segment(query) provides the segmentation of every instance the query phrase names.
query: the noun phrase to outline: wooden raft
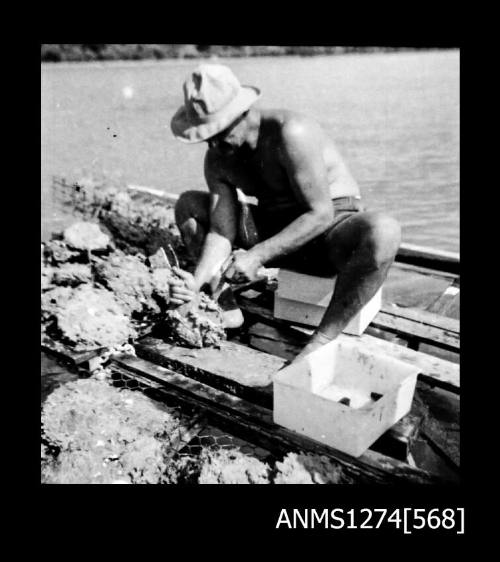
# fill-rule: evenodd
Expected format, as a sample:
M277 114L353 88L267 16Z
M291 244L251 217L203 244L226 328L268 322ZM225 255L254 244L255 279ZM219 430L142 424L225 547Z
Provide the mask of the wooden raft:
M238 295L238 302L241 307L248 317L247 323L249 327L245 341L251 346L280 356L286 359L290 359L296 355L306 342L311 331L275 318L272 311L273 296L271 291L258 292L251 289ZM368 347L377 350L417 366L422 370L419 379L429 384L460 394L459 364L444 360L426 353L419 352L381 338L370 335L370 328L373 323L362 336L340 336L344 337L356 337ZM408 315L404 320L403 328L395 327L398 335L402 337L417 338L423 329L421 322L413 321L417 325L412 327L412 321L407 321ZM450 319L445 318L444 322L447 326ZM440 327L435 329L445 331Z
M252 403L271 410L273 406L272 376L285 364L285 360L275 355L260 352L235 342L223 342L220 349L209 348L194 350L171 345L153 337L146 337L136 344L135 349L138 357L235 396L245 399ZM400 421L371 447L375 450L402 460L406 460L412 442L424 417L423 413L417 409Z
M452 308L459 306L460 290L460 258L458 253L442 251L410 244L401 244L393 268L447 281L448 285L444 291L425 311L386 304L362 336L364 344L418 366L421 370L417 387L425 397L426 403L417 407L419 415L431 405L433 400L439 405L441 398L439 391L458 397L460 392L459 359L460 346L459 321L445 316ZM268 352L286 359L294 357L305 343L308 332L300 327L292 327L274 319L272 313L272 294L267 286L258 284L253 288L260 288L260 293L240 297L240 301L247 320L247 331L240 336L240 341L251 347ZM457 469L459 465L459 427L439 418L438 411L433 410L425 416L422 434L432 447L439 451ZM141 186L129 186L131 190L159 197L174 205L179 195L164 192ZM419 395L417 391L414 402L418 403ZM150 354L143 348L139 353Z
M125 355L110 362L110 369L119 376L132 378L145 384L152 383L164 393L170 401L174 400L183 407L198 408L211 423L219 428L269 451L279 457L291 451L304 451L328 456L332 461L341 466L345 474L357 482L372 483L402 484L443 483L442 479L398 460L370 449L360 457L355 458L274 424L271 410L236 395L214 387L138 357Z
M421 400L419 410L425 414L419 435L437 455L454 474L458 474L460 463L460 432L458 411L459 407L460 379L458 363L446 360L427 353L416 351L419 344L428 341L425 332L425 325L434 327L434 337L447 338L452 330L457 343L453 361L458 361L459 343L459 335L457 321L426 311L419 311L386 305L385 309L394 308L394 320L389 331L374 327L377 317L363 335L359 337L363 345L418 366L421 371L414 401ZM272 291L262 291L248 290L239 295L238 300L248 319L248 330L242 338L249 346L289 359L293 358L303 347L312 331L274 318L272 311ZM458 296L459 280L454 280L450 286L453 290L447 289L431 306L437 313L441 310L440 306L450 307L450 300ZM455 405L446 397L446 393L456 396ZM447 411L443 411L443 399L446 404ZM444 396L439 394L439 389L445 392ZM355 336L339 336L351 338Z
M270 353L265 361L260 360L258 376L264 379L254 381L228 376L228 365L217 364L213 357L197 357L192 351L167 349L163 343L153 338L142 338L136 345L137 358L124 356L111 362L111 369L121 376L139 381L153 389L166 401L173 401L196 413L193 435L203 419L208 419L220 428L278 454L298 449L326 455L341 465L356 481L392 483L437 483L440 479L396 458L406 459L410 445L415 438L421 424L425 436L435 447L449 457L455 468L459 467L459 447L452 443L455 453L450 453L449 436L417 400L411 414L390 430L361 457L356 459L278 426L272 422L272 386L265 385L266 365L274 371L280 368L285 360L294 357L304 344L310 332L303 327L276 320L272 313L272 291L269 286L257 284L239 295L239 302L245 314L246 328L237 339L244 346L236 347L237 342L226 342L231 355L239 358L238 374L246 371L250 348ZM363 344L416 365L421 369L418 386L427 390L440 389L458 396L460 392L458 357L460 349L459 321L443 316L459 300L460 284L459 278L460 262L458 254L404 244L399 250L394 267L414 271L440 279L447 279L450 285L425 311L386 304L362 336ZM70 362L91 369L92 363L106 349L78 354L46 342L42 347ZM129 186L132 190L146 192L174 204L178 196L138 186ZM417 351L422 344L454 355L452 361L444 360L434 354ZM456 435L460 428L452 427Z

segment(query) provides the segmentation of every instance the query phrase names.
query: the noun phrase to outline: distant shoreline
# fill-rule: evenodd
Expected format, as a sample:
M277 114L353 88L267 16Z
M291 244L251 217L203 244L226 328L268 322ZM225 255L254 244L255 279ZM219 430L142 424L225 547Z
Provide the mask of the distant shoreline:
M457 47L384 47L348 46L243 46L211 45L177 44L41 44L41 62L51 63L72 62L137 61L143 60L190 59L230 58L247 57L302 56L300 57L370 53L382 53L443 50L453 50Z
M160 67L164 65L185 69L203 62L210 62L230 65L236 64L240 61L254 59L256 63L259 59L263 62L273 60L287 60L291 63L295 61L304 61L308 58L313 59L329 58L334 57L340 59L344 58L373 57L385 57L437 55L437 56L459 51L459 49L430 49L426 50L406 50L386 52L353 52L334 55L328 54L316 55L312 57L305 57L297 55L275 56L236 57L223 57L213 56L209 58L204 57L194 58L175 58L128 60L105 60L83 61L62 61L57 63L41 61L41 72L50 72L91 68L103 70L109 68L124 69L138 67Z

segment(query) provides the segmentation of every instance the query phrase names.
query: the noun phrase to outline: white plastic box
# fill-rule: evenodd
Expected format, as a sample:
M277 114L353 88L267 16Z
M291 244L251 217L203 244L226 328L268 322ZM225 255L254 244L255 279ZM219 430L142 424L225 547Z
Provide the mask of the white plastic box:
M358 338L341 334L338 338L308 355L304 359L281 370L273 376L274 398L273 418L276 423L327 445L356 457L361 455L388 429L410 411L419 369L400 360L364 349Z
M278 287L274 299L274 317L281 319L311 326L318 326L332 297L337 277L328 278L313 276L281 268L278 274ZM349 323L343 331L353 335L361 335L376 315L380 311L382 302L382 289L379 289L374 296Z

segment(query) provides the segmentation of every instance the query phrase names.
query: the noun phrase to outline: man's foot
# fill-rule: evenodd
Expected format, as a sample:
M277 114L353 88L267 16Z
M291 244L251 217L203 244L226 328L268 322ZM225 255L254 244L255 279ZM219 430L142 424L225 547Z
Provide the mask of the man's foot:
M223 312L223 327L226 329L233 329L241 327L244 321L244 318L241 310L237 304L234 295L230 286L228 285L221 293L217 301Z
M241 327L244 321L244 318L242 312L238 307L236 309L228 311L223 311L223 327L226 329L233 329Z
M319 332L318 332L313 335L311 339L308 343L298 355L291 362L291 364L299 362L312 352L318 349L324 345L332 341L332 339Z

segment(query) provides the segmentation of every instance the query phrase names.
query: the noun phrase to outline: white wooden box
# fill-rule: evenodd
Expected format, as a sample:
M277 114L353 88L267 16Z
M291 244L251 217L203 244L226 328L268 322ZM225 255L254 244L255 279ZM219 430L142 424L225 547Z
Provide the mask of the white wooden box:
M388 429L410 411L419 368L381 353L375 354L365 348L358 338L341 334L338 338L313 352L300 361L281 370L273 376L274 400L273 418L276 423L355 457L360 456Z
M328 278L309 275L281 268L278 274L278 287L274 299L274 317L311 326L319 325L332 296L337 277ZM380 311L382 303L382 291L381 287L372 298L350 322L343 331L355 335L361 335L376 315Z

